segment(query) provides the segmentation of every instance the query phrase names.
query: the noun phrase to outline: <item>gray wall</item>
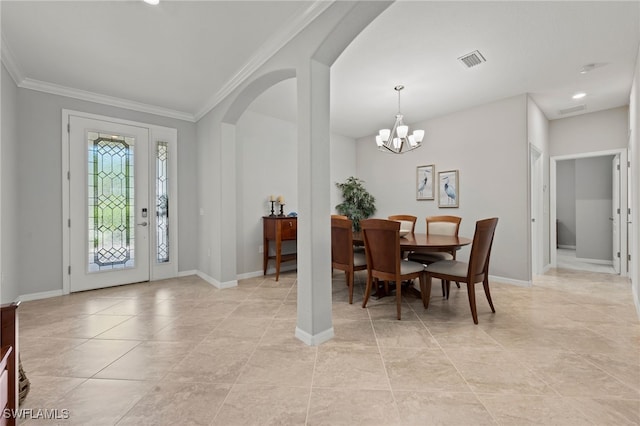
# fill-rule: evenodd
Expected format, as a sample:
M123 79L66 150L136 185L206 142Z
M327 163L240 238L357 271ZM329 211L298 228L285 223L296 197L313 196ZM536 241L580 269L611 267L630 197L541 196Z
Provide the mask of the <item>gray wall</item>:
M1 167L1 192L2 202L1 222L2 268L1 303L13 302L19 294L18 252L15 247L19 239L16 224L18 220L18 154L17 119L16 114L17 108L17 87L2 64L1 90L2 100L2 142L0 155Z
M576 215L575 160L565 160L557 162L556 173L557 179L556 202L557 232L557 242L559 247L564 248L575 248L576 244Z
M385 154L377 150L373 135L357 141L357 161L358 177L363 179L368 190L376 199L376 217L385 217L391 214L411 214L420 218L416 225L416 232L425 232L425 217L432 215L457 215L462 217L460 236L473 236L476 220L495 216L499 218L491 259L490 274L521 284L530 283L529 203L527 121L527 95L520 95L419 123L409 123L409 127L425 129L426 133L422 148L400 155ZM439 208L436 201L416 201L416 166L434 163L436 171L459 170L459 208ZM468 247L459 253L462 260L468 258Z
M613 156L604 156L602 157L586 158L576 160L575 169L576 207L576 257L584 259L612 260L612 223L609 219L612 215L612 164Z
M23 295L58 290L62 288L62 225L61 114L62 109L68 109L176 128L178 132L178 171L179 187L178 192L179 230L179 271L196 270L197 213L196 131L193 123L93 103L65 97L19 88L17 95L17 132L18 140L17 159L19 166L16 183L18 192L17 208L20 214L16 222L9 226L15 226L18 237L16 245L16 268L20 275L19 293Z

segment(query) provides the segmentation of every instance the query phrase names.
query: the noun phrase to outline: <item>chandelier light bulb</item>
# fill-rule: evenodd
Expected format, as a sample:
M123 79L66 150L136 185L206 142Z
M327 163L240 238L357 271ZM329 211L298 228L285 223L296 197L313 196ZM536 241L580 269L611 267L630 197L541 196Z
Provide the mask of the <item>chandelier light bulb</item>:
M408 136L408 141L411 147L415 147L417 144L417 142L414 135L413 134Z
M401 125L397 127L397 134L399 138L404 138L407 136L408 132L408 126L404 125Z
M417 143L421 143L423 141L424 135L424 130L414 130L413 135Z
M395 149L399 149L401 145L401 139L399 138L394 138L393 140L393 144Z
M383 143L382 137L380 135L376 135L376 143L378 147L382 147Z
M379 132L379 134L383 142L388 142L390 137L390 133L391 133L390 129L381 129Z

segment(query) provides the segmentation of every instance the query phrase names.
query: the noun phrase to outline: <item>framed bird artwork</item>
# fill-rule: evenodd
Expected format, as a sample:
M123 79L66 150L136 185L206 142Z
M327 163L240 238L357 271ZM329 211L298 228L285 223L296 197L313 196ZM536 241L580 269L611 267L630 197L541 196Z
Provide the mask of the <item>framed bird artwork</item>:
M438 207L443 208L455 208L459 207L459 175L458 170L451 170L449 171L443 171L438 173Z
M416 200L434 200L434 165L424 165L422 166L417 166L416 177Z

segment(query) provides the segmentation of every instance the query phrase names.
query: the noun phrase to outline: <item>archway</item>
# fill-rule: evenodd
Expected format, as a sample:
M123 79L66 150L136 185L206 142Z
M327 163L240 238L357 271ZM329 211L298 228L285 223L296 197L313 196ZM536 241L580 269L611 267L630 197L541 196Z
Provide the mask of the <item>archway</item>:
M240 88L220 119L220 138L216 153L223 159L221 175L225 177L224 187L220 182L220 202L226 207L220 211L220 223L221 281L226 282L234 275L230 265L236 265L235 239L236 195L229 187L235 188L235 177L227 180L226 175L235 174L236 123L251 102L269 87L287 78L296 77L298 108L298 150L297 154L299 219L298 224L298 314L296 337L310 345L318 345L334 336L331 318L330 235L328 235L330 206L329 151L329 107L330 67L342 52L365 27L393 2L335 2L326 12L307 27L289 46L278 54L264 68L264 72Z

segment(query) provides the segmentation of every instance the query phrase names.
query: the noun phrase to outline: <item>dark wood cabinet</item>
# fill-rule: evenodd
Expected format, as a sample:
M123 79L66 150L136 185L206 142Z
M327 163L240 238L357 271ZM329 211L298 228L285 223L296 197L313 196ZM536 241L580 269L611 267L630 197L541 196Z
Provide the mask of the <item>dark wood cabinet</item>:
M16 418L12 415L17 412L18 404L18 385L17 381L18 367L18 356L17 352L18 336L18 326L17 309L20 303L18 302L0 306L0 406L3 408L0 425L16 425ZM11 415L4 415L8 413Z
M281 262L297 260L297 253L282 254L282 245L283 241L293 241L297 240L297 217L267 216L263 216L263 272L266 276L268 262L271 258L275 260L276 274L276 282L279 278ZM270 242L275 242L275 255L269 255Z

